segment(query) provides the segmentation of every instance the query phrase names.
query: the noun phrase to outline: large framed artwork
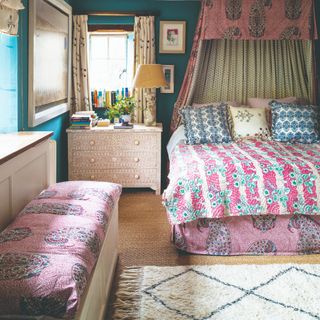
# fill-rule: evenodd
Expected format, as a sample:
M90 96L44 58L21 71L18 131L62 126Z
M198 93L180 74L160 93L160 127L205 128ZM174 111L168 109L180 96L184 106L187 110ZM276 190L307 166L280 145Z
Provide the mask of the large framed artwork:
M186 26L186 21L160 21L160 44L159 48L160 48L159 52L164 53L181 54L185 53L185 48Z
M30 0L29 5L29 79L28 102L29 126L33 127L38 125L69 110L70 108L71 82L71 49L72 15L72 7L62 0Z

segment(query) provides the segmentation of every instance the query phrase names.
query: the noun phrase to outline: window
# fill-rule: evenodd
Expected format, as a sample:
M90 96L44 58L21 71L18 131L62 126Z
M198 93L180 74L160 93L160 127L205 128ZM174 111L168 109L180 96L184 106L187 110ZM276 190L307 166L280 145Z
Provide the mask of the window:
M124 88L130 88L133 79L134 59L134 48L133 35L132 31L127 33L89 33L89 73L90 89L92 93L94 90L101 91L120 91Z
M17 47L18 39L17 37L9 36L4 34L0 34L0 95L1 107L0 130L1 133L17 131L18 127L17 115L18 111L17 104L17 91L18 87L17 78Z

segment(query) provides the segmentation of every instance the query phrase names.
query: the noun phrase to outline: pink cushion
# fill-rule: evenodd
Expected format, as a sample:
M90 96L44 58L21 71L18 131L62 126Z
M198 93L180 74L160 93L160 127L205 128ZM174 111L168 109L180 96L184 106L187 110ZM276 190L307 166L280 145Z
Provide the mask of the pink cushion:
M219 104L224 103L228 105L229 106L238 107L241 105L236 101L228 101L224 102L220 102L204 103L194 103L193 102L192 107L197 107L195 108L200 107L198 108L202 107L206 107L211 105L216 106L221 105Z
M262 107L266 108L270 108L269 103L270 102L273 100L286 103L298 103L298 98L296 97L287 97L279 99L273 98L248 98L247 104L251 107L258 107L262 108Z
M266 108L266 117L269 128L270 129L271 129L272 123L271 108L269 104L272 100L275 100L279 102L288 103L299 103L299 99L296 97L286 97L284 98L279 99L265 98L248 98L248 106L256 108Z

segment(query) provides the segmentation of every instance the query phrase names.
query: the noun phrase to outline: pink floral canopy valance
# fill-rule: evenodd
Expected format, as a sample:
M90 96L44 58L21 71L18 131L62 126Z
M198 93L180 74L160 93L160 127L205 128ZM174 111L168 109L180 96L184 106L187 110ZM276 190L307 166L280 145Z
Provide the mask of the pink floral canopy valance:
M204 0L203 21L201 39L205 40L216 39L266 40L280 40L284 39L301 40L309 40L316 39L317 37L314 9L312 0Z
M202 0L202 4L196 29L193 41L192 50L183 82L179 94L178 98L174 106L171 124L171 133L175 130L181 121L180 111L184 106L192 104L193 97L197 84L197 78L201 65L203 56L205 49L204 40L224 39L237 40L312 40L317 39L317 31L313 0Z

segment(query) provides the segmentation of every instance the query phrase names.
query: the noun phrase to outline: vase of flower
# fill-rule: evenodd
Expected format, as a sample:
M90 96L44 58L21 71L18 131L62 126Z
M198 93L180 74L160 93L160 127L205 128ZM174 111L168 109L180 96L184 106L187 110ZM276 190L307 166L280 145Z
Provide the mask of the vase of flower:
M131 115L129 114L123 114L122 116L121 114L122 123L125 125L129 124L131 121Z
M107 109L105 114L110 120L111 121L115 118L121 118L122 123L127 124L131 122L131 116L133 112L136 105L136 103L134 97L121 97L123 98L119 98L115 104Z

